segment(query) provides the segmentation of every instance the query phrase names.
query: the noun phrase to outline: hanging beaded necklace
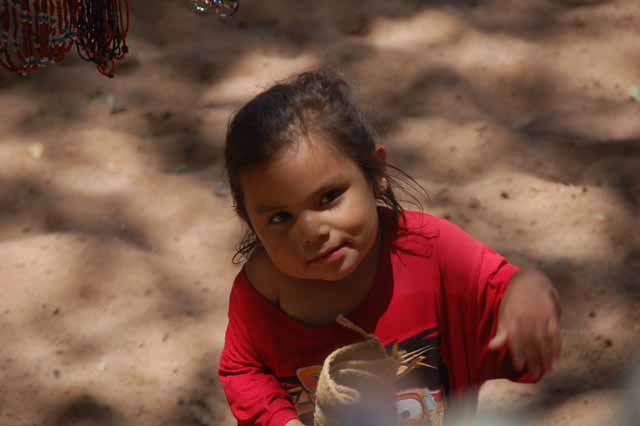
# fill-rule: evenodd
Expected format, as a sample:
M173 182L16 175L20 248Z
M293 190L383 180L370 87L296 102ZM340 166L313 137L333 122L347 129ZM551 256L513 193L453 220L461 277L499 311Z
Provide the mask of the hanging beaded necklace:
M11 71L23 74L47 65L61 61L72 45L75 35L69 20L67 0L1 0L0 5L0 64Z
M127 0L75 0L75 9L72 14L72 23L77 30L76 45L79 56L84 60L95 63L99 72L109 77L113 77L116 69L116 61L122 59L128 52L126 41L126 36L129 29L129 6Z
M126 37L129 27L129 7L128 0L0 0L0 65L9 70L23 75L42 67L61 61L75 42L80 57L94 63L102 74L112 77L115 72L117 60L121 60L128 51Z
M9 70L23 75L42 67L62 61L65 55L75 43L79 56L84 60L95 63L99 72L109 77L114 77L117 63L128 53L126 38L129 28L129 0L0 0L0 65ZM204 13L212 10L221 17L230 17L239 10L239 0L190 0L197 12Z

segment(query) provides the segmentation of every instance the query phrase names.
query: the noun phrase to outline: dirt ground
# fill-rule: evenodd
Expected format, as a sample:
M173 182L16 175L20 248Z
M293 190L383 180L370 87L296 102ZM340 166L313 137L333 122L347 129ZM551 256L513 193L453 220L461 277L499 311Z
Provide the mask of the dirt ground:
M629 96L629 89L640 82L640 3L636 0L462 0L242 1L239 13L231 19L195 15L186 0L133 0L132 28L128 40L131 52L114 80L104 78L72 52L63 63L22 78L0 71L0 426L233 425L215 373L226 321L226 299L235 272L231 257L242 228L234 216L221 171L223 139L228 116L258 90L297 71L323 66L338 68L357 88L357 93L391 155L391 162L413 174L430 192L423 209L451 219L519 265L535 265L547 272L559 288L563 301L564 354L556 370L537 385L518 385L502 381L488 383L481 392L480 413L525 410L536 425L613 425L640 335L640 104Z

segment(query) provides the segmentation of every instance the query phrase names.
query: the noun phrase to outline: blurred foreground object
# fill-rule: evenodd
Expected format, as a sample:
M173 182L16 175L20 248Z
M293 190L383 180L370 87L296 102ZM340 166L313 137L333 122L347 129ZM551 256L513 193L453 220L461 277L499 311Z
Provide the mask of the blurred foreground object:
M205 14L212 10L217 14L222 17L229 17L235 14L239 8L239 0L191 0L194 8L197 13Z
M122 59L128 51L125 39L129 28L129 7L128 0L0 0L0 64L10 71L23 75L42 67L62 61L65 55L75 43L79 54L83 59L95 63L99 72L111 78L115 75L116 61Z
M394 382L400 366L400 356L396 352L389 356L380 342L374 335L368 334L351 323L345 317L339 317L338 322L362 335L367 340L337 349L326 358L321 370L316 393L316 404L314 418L314 426L392 426L397 424L397 413Z
M632 426L637 425L640 420L640 364L636 363L636 367L631 375L631 381L627 384L628 388L625 394L619 421L618 424L621 426Z

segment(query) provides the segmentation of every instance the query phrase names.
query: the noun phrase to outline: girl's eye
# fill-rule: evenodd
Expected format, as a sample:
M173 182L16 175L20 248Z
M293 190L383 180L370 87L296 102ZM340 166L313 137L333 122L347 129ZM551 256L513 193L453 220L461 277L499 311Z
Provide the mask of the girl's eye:
M339 189L335 189L337 190L332 190L324 194L320 201L322 205L326 205L329 204L338 198L343 192L343 190Z
M271 216L269 220L269 224L280 224L285 222L291 218L291 214L284 212L279 212Z

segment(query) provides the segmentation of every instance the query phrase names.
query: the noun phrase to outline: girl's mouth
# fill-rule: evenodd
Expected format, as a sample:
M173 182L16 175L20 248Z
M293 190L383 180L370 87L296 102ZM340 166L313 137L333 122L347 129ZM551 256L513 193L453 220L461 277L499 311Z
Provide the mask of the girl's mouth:
M340 259L344 256L347 244L341 244L339 245L324 251L319 255L313 258L308 262L312 263L329 263L334 262Z

